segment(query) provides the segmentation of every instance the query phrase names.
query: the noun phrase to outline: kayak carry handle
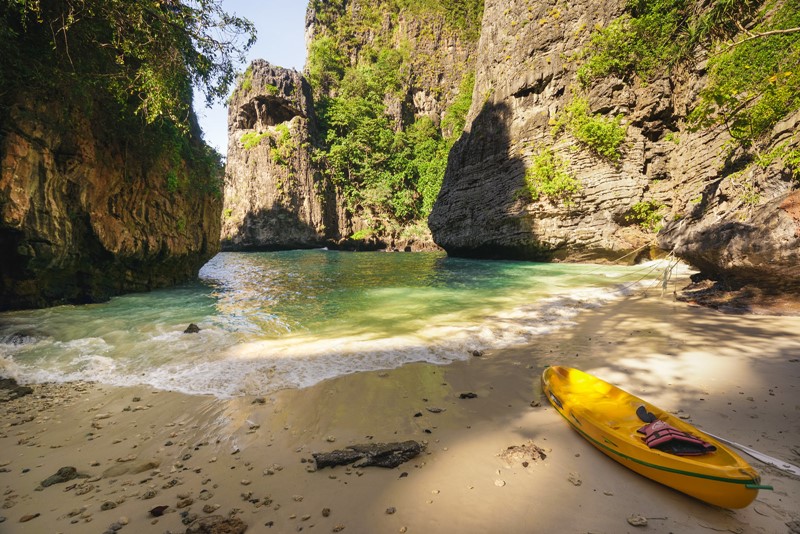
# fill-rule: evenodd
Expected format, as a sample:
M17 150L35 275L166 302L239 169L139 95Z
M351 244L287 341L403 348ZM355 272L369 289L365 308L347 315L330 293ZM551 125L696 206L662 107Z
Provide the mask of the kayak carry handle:
M769 485L753 484L745 484L745 487L748 489L766 490L770 490L770 491L774 490L773 486Z

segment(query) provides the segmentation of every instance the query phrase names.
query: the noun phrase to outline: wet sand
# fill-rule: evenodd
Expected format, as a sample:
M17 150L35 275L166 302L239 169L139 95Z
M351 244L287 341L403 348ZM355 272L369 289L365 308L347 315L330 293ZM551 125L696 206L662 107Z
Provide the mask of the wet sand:
M561 364L591 372L718 435L799 465L800 461L800 316L728 315L650 294L631 297L579 315L575 326L543 337L528 346L489 352L446 366L413 364L392 370L348 375L301 390L286 390L266 397L225 400L138 388L121 388L90 384L37 385L32 394L1 404L0 451L1 533L185 532L190 519L214 515L239 518L251 532L440 533L551 533L695 532L774 533L792 532L787 523L800 520L800 479L746 457L775 491L763 491L749 508L731 511L710 506L643 478L608 459L567 426L541 395L540 374L545 365ZM311 455L365 442L425 441L426 452L395 469L343 467L316 469ZM40 488L40 483L67 465L86 476ZM647 518L647 527L632 526L627 518L634 514ZM153 518L148 510L165 506L163 516ZM468 391L478 397L460 399Z

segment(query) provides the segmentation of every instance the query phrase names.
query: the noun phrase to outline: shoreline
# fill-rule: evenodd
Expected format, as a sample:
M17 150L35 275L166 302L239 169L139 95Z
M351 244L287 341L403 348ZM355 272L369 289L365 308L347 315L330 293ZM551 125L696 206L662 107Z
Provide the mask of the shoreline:
M744 456L776 491L762 491L751 507L732 511L713 507L652 482L611 461L571 430L541 395L540 374L546 364L574 366L597 375L716 434L795 464L800 460L799 397L800 316L728 315L661 297L653 289L647 298L640 293L578 314L574 326L550 333L523 347L495 350L444 366L416 362L396 369L344 375L301 390L287 389L262 397L239 397L227 400L160 391L147 387L120 387L78 383L34 385L32 394L0 404L0 487L3 491L0 530L5 533L116 531L186 532L185 519L215 515L238 518L249 526L247 532L546 532L607 533L644 531L626 521L633 513L648 518L648 532L787 532L787 523L800 520L800 480ZM424 453L394 469L342 467L315 470L312 455L356 444L409 440L426 443ZM36 490L41 482L67 465L88 476ZM147 510L167 505L162 517L151 517ZM460 399L465 392L476 393L476 398Z

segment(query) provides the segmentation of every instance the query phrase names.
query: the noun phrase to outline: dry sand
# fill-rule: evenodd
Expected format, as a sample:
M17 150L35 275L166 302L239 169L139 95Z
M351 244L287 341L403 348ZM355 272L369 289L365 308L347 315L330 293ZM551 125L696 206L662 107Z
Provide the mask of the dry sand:
M492 352L447 366L415 364L383 372L361 373L334 379L303 390L286 390L262 399L244 398L224 400L137 388L76 384L35 386L33 394L0 405L1 533L103 533L112 526L122 533L184 532L186 516L233 515L249 525L247 532L444 533L553 533L693 532L791 533L790 523L800 520L800 479L751 460L774 491L762 491L751 507L733 511L710 506L636 475L599 453L567 426L541 395L540 374L546 364L562 364L591 372L690 420L701 428L796 464L800 462L800 317L727 315L656 296L638 296L581 314L573 328L545 336L531 346ZM410 440L426 441L427 452L395 469L338 467L315 470L310 454L358 443ZM38 489L40 483L63 466L73 466L87 477ZM546 451L544 460L509 448L533 444ZM626 519L635 513L648 519L645 527L632 526ZM154 518L147 511L158 506L168 507L162 517ZM477 398L459 399L463 392L476 392Z

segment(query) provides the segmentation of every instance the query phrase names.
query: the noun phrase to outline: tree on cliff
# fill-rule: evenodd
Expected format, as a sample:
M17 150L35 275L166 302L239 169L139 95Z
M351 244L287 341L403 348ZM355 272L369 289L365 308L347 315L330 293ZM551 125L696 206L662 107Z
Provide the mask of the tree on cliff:
M137 114L148 122L169 122L186 132L190 123L191 107L191 88L193 84L203 91L208 103L224 98L235 78L235 63L255 41L255 29L250 21L224 12L219 0L3 0L0 4L0 99L21 90L33 88L60 91L66 86L76 93L87 92L91 98L99 93L109 96L120 105L122 114Z

